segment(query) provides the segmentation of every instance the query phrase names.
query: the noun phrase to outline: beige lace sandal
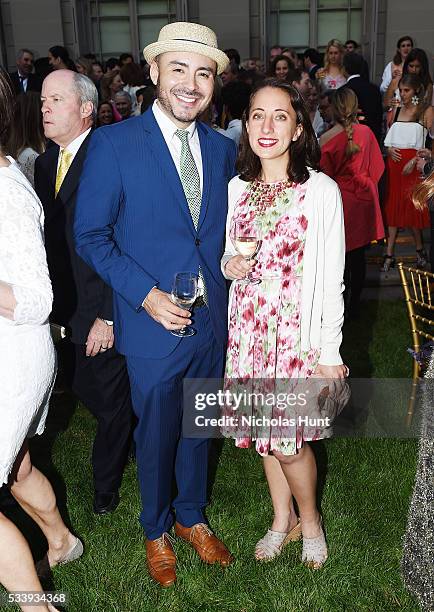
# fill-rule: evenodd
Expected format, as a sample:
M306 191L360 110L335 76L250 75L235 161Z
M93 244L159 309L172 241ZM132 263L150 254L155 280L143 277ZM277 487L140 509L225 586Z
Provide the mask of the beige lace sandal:
M288 532L281 532L270 530L267 531L266 535L257 542L255 549L255 557L257 561L266 562L270 561L280 555L283 549L288 543L300 540L302 535L300 520L299 518L297 524Z
M328 557L328 551L324 533L321 525L320 529L320 533L317 537L311 538L303 538L302 563L308 568L316 570L320 569L324 564Z

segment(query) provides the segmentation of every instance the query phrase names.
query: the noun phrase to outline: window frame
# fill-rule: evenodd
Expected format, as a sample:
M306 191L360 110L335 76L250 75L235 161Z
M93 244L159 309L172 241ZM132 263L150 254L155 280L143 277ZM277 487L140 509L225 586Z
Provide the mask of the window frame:
M360 12L362 38L366 16L366 0L361 0L361 6L352 6L353 0L346 0L347 7L337 6L341 0L336 0L336 6L319 7L320 0L308 0L309 9L300 9L299 7L280 9L280 0L268 0L267 13L267 36L268 40L267 48L275 44L290 44L290 41L278 40L273 40L272 36L271 27L272 21L276 21L276 25L277 35L279 35L279 22L281 13L289 14L292 13L309 13L309 40L305 47L297 46L293 47L299 52L309 47L316 48L322 53L325 49L325 45L318 46L318 18L320 13L347 12L347 31L346 38L342 43L351 38L350 30L351 26L351 12ZM362 44L362 40L360 40L358 44Z
M100 16L100 6L108 3L114 0L86 0L87 7L88 23L91 47L98 58L101 61L110 56L117 57L119 53L126 52L130 53L135 57L136 61L142 59L142 51L140 41L139 29L138 0L127 0L128 11L128 15L110 16ZM130 35L130 48L119 51L113 50L109 52L102 51L101 22L116 21L129 21ZM170 11L171 3L173 6L173 0L165 0L167 8L167 13L150 13L149 17L154 18L167 19L167 23L177 19L179 10L179 2L175 1L174 11ZM96 10L96 16L92 16L92 6L94 3ZM97 36L96 39L94 33L95 29L94 24L96 25Z

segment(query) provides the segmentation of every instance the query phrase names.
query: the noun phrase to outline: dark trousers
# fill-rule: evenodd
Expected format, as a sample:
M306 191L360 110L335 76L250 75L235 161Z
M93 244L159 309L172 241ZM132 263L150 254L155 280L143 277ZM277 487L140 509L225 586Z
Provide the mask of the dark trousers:
M365 257L366 246L351 250L346 253L345 260L344 280L345 288L344 296L346 313L351 316L351 314L356 314L360 304L360 298L364 285L366 274L366 255Z
M122 476L130 447L133 415L128 374L124 357L113 348L93 357L85 357L85 345L75 345L75 363L72 387L74 393L96 418L97 422L97 430L93 446L92 461L95 492L116 492L121 484Z
M207 503L207 482L209 439L186 438L182 434L183 396L183 378L215 378L222 377L224 350L214 339L207 307L202 307L193 314L193 326L197 331L195 336L184 338L170 355L162 359L126 357L131 384L133 406L138 422L135 433L137 467L143 507L140 520L148 539L156 539L171 528L173 521L171 507L176 511L176 519L184 526L189 527L199 522L204 522L204 509ZM175 477L177 488L177 497L172 501L172 486Z

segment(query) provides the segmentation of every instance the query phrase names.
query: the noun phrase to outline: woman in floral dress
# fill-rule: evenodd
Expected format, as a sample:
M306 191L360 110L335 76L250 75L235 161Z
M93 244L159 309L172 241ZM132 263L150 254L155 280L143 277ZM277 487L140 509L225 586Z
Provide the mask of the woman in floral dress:
M342 379L349 373L339 354L344 310L343 301L343 275L345 254L342 200L336 183L316 170L319 159L319 148L302 97L289 84L269 78L251 96L243 131L239 164L240 176L234 177L229 186L229 207L226 236L226 247L221 266L226 277L232 281L229 310L229 337L224 386L231 391L241 382L270 389L284 388L290 393L306 378ZM235 438L237 447L246 448L253 442L263 461L274 509L274 520L266 535L257 543L255 556L259 560L270 560L279 554L287 542L303 537L302 561L313 568L320 568L327 558L327 548L316 502L316 464L312 449L304 442L328 436L330 432L314 426L245 426L224 427L224 434ZM247 261L235 249L235 228L241 223L248 229L253 223L262 240L255 259ZM336 379L328 388L324 380L322 398L335 395L344 384ZM267 410L258 406L251 410L255 417L263 417ZM294 510L293 495L299 508L300 521ZM280 415L278 408L273 410L272 417ZM246 282L250 277L261 282Z

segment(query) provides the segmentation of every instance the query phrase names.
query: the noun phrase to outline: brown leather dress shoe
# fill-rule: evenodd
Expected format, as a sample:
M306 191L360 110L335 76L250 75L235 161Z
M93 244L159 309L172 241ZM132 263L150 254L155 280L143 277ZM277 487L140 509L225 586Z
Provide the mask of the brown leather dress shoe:
M224 544L217 538L206 524L202 523L198 523L190 528L184 527L177 522L175 523L175 532L178 537L190 543L197 552L202 560L206 563L211 564L218 563L222 566L225 567L231 564L234 559Z
M147 567L151 577L163 587L170 587L176 580L176 574L175 570L176 564L176 557L171 543L167 533L163 533L161 537L154 540L146 540Z

